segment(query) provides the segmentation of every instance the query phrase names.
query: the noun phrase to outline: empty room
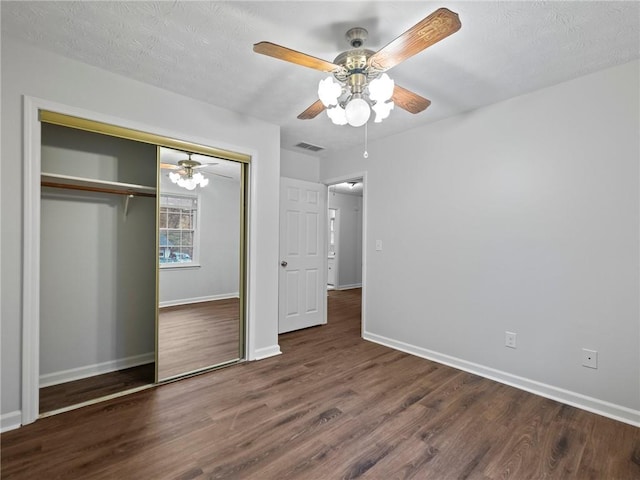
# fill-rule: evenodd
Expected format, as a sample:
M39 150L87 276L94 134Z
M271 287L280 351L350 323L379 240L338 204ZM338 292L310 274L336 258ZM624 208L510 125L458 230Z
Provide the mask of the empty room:
M8 479L494 479L640 479L640 3L629 1L398 1L171 1L77 2L1 1L0 302L0 477Z

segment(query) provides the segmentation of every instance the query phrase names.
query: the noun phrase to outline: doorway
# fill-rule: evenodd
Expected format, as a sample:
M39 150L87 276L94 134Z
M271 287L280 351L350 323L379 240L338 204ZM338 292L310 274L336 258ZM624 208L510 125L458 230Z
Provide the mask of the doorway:
M334 303L334 298L351 294L350 303L356 302L361 333L365 330L366 311L364 307L366 302L366 189L366 172L343 178L331 179L323 184L281 177L280 206L280 259L279 294L279 335L326 323L334 317L329 311ZM333 218L334 245L330 247L331 231L328 197L341 203L331 207L335 214ZM337 266L333 287L327 294L330 260ZM346 239L339 232L342 225L349 228L342 229ZM343 188L347 191L346 199L342 197ZM329 192L328 185L333 191Z
M364 331L364 293L363 289L365 264L365 230L364 226L365 218L364 213L365 201L365 175L356 175L337 179L328 183L327 218L327 282L328 322L340 320L334 313L338 310L331 307L345 301L361 303L361 331Z
M336 290L344 290L362 287L362 235L363 189L362 178L357 178L349 181L331 185L328 188L328 269L328 286Z

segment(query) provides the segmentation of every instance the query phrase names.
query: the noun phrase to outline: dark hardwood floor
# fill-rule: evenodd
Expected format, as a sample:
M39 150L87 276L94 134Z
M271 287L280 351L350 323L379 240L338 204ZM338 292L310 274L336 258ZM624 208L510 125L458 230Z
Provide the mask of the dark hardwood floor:
M155 383L155 363L125 369L78 380L41 388L39 392L39 413L46 413L121 392Z
M628 480L640 478L640 429L360 339L360 291L330 291L329 324L280 336L282 355L260 361L244 363L47 418L1 436L2 479L296 479L313 480L336 479L587 479Z

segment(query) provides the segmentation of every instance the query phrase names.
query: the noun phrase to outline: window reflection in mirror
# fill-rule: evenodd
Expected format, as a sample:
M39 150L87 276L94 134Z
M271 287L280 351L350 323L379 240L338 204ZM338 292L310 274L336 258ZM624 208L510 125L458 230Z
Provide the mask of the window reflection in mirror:
M159 256L160 268L174 263L191 264L195 262L195 253L199 245L197 232L198 200L196 195L187 195L167 193L161 193L159 202Z

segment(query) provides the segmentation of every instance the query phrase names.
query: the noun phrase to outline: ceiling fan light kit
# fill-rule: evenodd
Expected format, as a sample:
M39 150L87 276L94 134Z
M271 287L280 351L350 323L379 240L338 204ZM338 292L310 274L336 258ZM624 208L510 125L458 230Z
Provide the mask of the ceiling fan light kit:
M334 124L339 125L348 124L355 127L361 126L368 121L372 110L376 114L374 122L379 123L388 116L394 105L392 99L395 83L387 74L384 73L367 84L364 75L348 77L351 83L337 83L331 76L319 81L318 92L319 99L327 110L327 114Z
M170 180L175 184L188 190L194 190L197 186L204 187L209 184L209 179L204 177L201 173L197 172L193 174L183 176L176 172L170 172L169 175Z
M425 18L377 52L362 48L368 35L367 29L359 27L350 29L346 34L347 40L352 48L338 55L334 61L330 62L269 42L260 42L254 45L253 50L258 53L328 73L333 75L320 81L318 87L318 100L298 116L299 119L312 119L325 109L332 122L337 125L350 125L356 127L366 125L370 118L372 109L375 114L375 123L380 123L389 116L395 105L415 115L425 109L432 103L427 99L397 85L385 72L407 59L459 30L462 26L457 14L445 8L440 8Z
M178 168L182 170L178 171L171 171L168 175L171 182L181 187L191 191L195 189L198 185L202 188L208 185L209 181L203 174L195 170L204 166L199 162L191 159L191 155L189 152L187 160L180 160L175 166L171 165L162 166L164 168Z

